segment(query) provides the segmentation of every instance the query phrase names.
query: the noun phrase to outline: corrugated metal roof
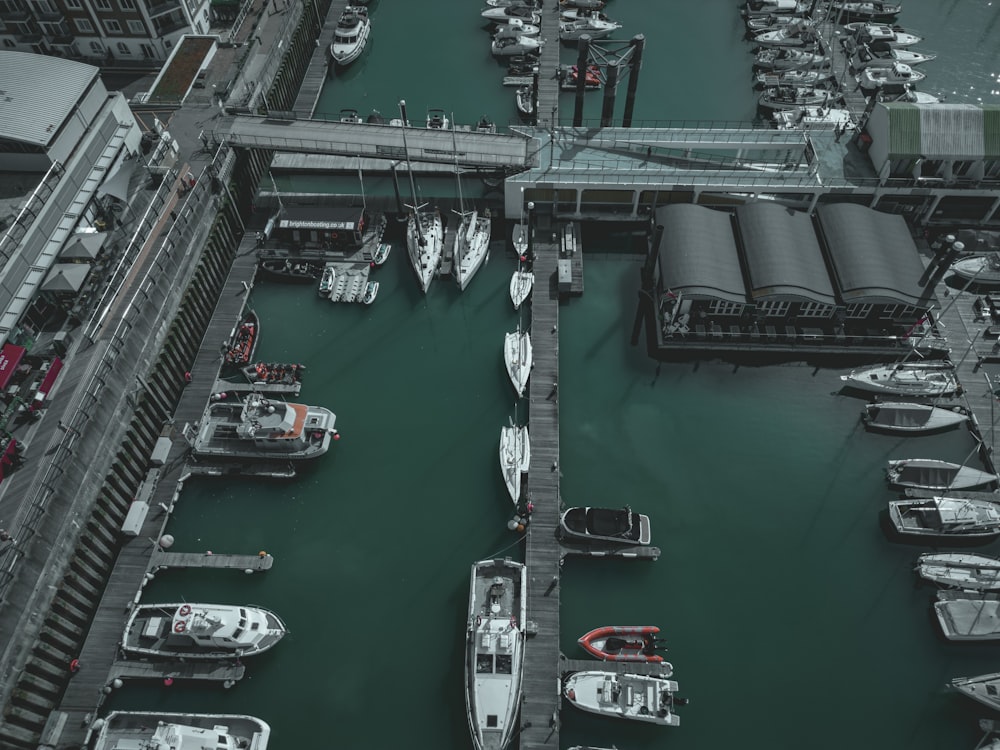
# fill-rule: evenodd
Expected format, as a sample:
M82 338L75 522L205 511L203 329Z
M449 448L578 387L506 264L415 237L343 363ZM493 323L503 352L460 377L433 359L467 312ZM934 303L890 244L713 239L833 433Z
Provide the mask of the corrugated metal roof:
M832 264L840 286L841 295L846 302L890 302L915 305L922 305L934 289L926 289L918 283L924 268L906 222L901 216L883 213L857 204L839 203L818 206L817 212Z
M1000 108L994 105L934 103L927 104L885 103L876 106L884 107L887 113L889 148L889 158L894 159L917 157L932 159L972 159L1000 155Z
M728 213L692 204L674 204L658 208L655 214L656 222L664 227L659 249L660 265L666 287L673 290L684 290L690 294L700 294L736 302L746 302L746 289L744 283L730 217Z
M46 146L57 132L80 98L99 74L99 68L58 57L13 51L0 51L0 137L39 146Z
M832 305L836 304L836 299L811 218L806 214L773 203L758 202L739 206L736 210L738 232L742 240L752 295L756 298L778 296L792 296Z
M984 156L987 158L996 158L1000 157L1000 106L996 105L982 105L983 114Z

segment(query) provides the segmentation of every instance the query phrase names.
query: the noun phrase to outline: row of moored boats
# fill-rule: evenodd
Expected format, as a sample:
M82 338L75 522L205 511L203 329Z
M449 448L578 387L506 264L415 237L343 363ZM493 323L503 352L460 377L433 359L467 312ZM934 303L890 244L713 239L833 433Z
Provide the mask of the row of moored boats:
M930 459L890 460L888 478L892 485L922 491L889 503L889 517L896 534L930 543L982 543L1000 539L1000 496L983 493L971 498L955 494L956 489L997 488L998 476L976 468ZM961 387L949 362L896 363L861 369L842 377L849 386L869 394L900 400L876 401L865 406L861 416L868 429L898 435L916 435L938 432L970 424L970 413L963 405L939 401L961 394ZM977 641L1000 640L1000 558L964 552L935 552L919 555L915 571L923 579L939 586L933 605L934 615L945 638L951 641ZM1000 672L954 679L949 683L952 688L994 709L1000 710Z
M744 12L748 36L755 52L754 73L755 86L763 89L758 100L760 114L779 128L836 128L840 133L855 128L853 116L844 104L842 89L844 85L856 86L868 97L881 101L936 102L938 97L915 90L926 75L913 67L934 59L936 55L911 49L923 38L896 25L900 4L888 2L842 2L814 11L812 3L801 0L748 0ZM850 62L850 84L843 80L847 71L834 69L831 48L835 44L841 45ZM836 28L833 38L823 38L820 25Z

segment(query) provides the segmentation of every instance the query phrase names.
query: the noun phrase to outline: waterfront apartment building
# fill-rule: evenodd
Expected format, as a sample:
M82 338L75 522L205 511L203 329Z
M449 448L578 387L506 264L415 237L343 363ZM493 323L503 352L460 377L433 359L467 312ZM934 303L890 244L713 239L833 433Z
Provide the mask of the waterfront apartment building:
M29 52L79 60L102 66L115 65L126 66L130 64L152 66L165 61L182 35L189 33L204 34L210 27L211 0L0 0L0 50Z

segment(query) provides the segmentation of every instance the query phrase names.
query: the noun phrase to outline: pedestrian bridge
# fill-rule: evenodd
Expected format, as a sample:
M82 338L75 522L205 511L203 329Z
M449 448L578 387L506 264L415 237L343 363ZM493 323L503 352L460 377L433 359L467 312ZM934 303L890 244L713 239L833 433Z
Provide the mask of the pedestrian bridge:
M298 119L290 112L286 116L272 113L265 117L238 115L219 118L214 128L201 134L204 142L227 143L234 147L265 149L274 151L396 160L408 160L418 163L435 163L461 167L517 172L537 165L537 147L529 136L513 133L505 134L491 133L461 128L443 130L380 124Z

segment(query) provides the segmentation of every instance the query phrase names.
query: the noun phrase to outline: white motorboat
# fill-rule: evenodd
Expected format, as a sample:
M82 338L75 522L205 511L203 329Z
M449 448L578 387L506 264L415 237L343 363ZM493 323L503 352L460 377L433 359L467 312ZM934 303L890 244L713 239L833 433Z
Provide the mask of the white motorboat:
M745 23L747 30L747 35L751 37L758 32L769 30L776 30L782 26L800 21L801 16L793 14L780 14L770 13L766 15L745 18Z
M379 287L379 282L375 281L370 281L366 283L363 294L360 300L361 303L365 305L370 305L375 301Z
M855 126L852 113L848 110L833 107L815 106L801 106L794 108L777 110L772 112L772 119L777 129L799 129L803 130L818 129L839 129L843 131L855 130Z
M373 254L372 261L376 266L382 266L387 260L391 250L391 243L379 243L376 248Z
M916 570L920 577L944 587L968 590L979 590L986 591L1000 589L1000 559L993 557L971 553L923 553L918 558Z
M358 58L364 50L370 36L371 27L367 9L362 7L348 5L342 14L334 31L334 38L330 47L330 53L332 58L337 65L346 66Z
M894 47L905 47L922 42L923 37L908 33L892 25L858 21L846 24L845 28L852 33L859 43L884 42Z
M852 371L840 378L854 388L881 394L929 397L947 396L960 392L961 388L957 380L952 364L947 362L922 361L922 362L886 364Z
M655 675L625 674L601 670L574 672L564 681L563 694L573 705L582 710L607 716L628 719L667 726L679 726L679 717L674 711L674 697L679 685L675 681L669 680L670 670L665 668L663 676Z
M830 68L831 60L828 56L818 53L792 48L763 48L757 54L754 61L754 69L766 71L807 70Z
M566 11L575 8L586 10L600 10L605 7L605 0L560 0L560 11Z
M872 66L866 67L858 77L859 84L862 89L870 91L883 87L911 85L920 81L927 77L923 73L913 70L909 65L894 61L890 67L876 67Z
M585 9L573 6L567 6L564 4L560 6L560 19L566 21L573 21L586 18L593 18L607 22L612 21L609 17L598 9Z
M588 35L593 39L603 39L621 28L621 24L611 21L606 21L593 17L585 17L570 21L560 21L559 36L561 41L572 41L579 40L583 35Z
M493 55L501 57L529 54L536 54L543 47L544 42L535 37L522 35L512 37L501 37L493 40L491 44L491 51Z
M840 20L853 21L861 21L881 23L892 23L901 11L901 4L889 2L885 0L870 0L858 2L841 2L837 10Z
M937 600L933 606L943 633L948 640L959 641L979 641L1000 639L1000 601L997 594L992 594L947 590L937 591Z
M515 310L518 310L528 297L532 290L534 278L533 272L519 269L512 276L510 284L510 294Z
M333 263L327 263L324 268L317 288L318 295L325 298L329 297L335 286L336 282L336 265Z
M485 0L487 6L498 8L503 7L522 6L531 8L537 10L537 3L530 0Z
M964 257L952 264L950 271L964 280L983 286L993 286L1000 285L1000 253L992 252L986 254Z
M1000 710L1000 673L992 673L973 677L966 677L954 678L950 683L950 687L963 694L995 710ZM995 746L989 745L980 747L984 750Z
M104 718L96 719L90 727L96 738L87 746L92 750L181 750L207 748L215 750L266 750L269 741L270 727L266 722L248 715L176 713L136 711L113 711Z
M439 108L432 108L428 110L426 118L426 126L428 129L447 130L451 128L451 123L444 110Z
M987 542L1000 537L1000 505L983 500L955 497L937 497L929 499L918 499L908 498L889 502L889 517L899 535L941 540L963 540Z
M892 92L881 90L877 91L875 97L878 102L895 102L921 104L938 103L941 101L939 97L925 92L915 91L907 85L902 91L896 92Z
M469 610L466 631L465 694L468 721L475 750L504 750L517 732L517 720L522 699L522 682L525 630L527 619L527 578L525 565L507 558L502 560L483 560L472 565Z
M538 11L531 7L520 5L510 5L512 6L492 7L488 7L481 12L481 16L485 19L494 23L500 24L507 23L513 19L517 19L529 24L540 25L540 16Z
M505 334L504 349L504 361L507 372L518 396L523 396L531 373L532 365L532 349L530 336L528 332L519 330Z
M519 114L525 117L530 117L534 115L535 108L534 91L534 87L531 83L519 86L515 94L516 106Z
M540 33L540 26L526 23L519 19L510 19L508 22L498 25L493 35L493 40L509 37L514 38L518 36L522 36L537 37Z
M255 391L248 394L243 400L213 401L208 404L192 441L191 452L198 457L237 459L296 461L313 459L328 452L335 429L336 415L327 408L270 399L265 394Z
M194 603L168 603L170 604L136 605L128 619L121 644L123 651L145 657L169 659L197 659L212 660L240 658L261 653L276 645L287 632L285 625L274 613L260 607Z
M741 13L745 18L757 18L770 15L790 15L803 16L810 11L810 2L806 0L748 0Z
M899 63L911 66L934 60L937 56L932 53L928 53L907 49L888 46L883 43L874 43L871 45L860 48L852 61L852 66L855 71L862 71L868 68L887 68Z
M507 489L516 508L521 496L521 475L529 470L530 462L530 443L527 426L516 426L512 421L510 424L502 427L499 446L499 457L501 470Z
M823 70L794 70L771 72L761 71L755 75L755 86L760 87L793 86L808 86L815 87L827 84L835 78L833 71L829 69Z
M784 110L797 110L802 107L830 108L842 100L842 96L837 92L820 88L789 86L781 86L765 89L758 98L758 108L765 112L772 112Z
M862 418L867 428L872 430L912 435L948 429L968 422L968 414L963 407L947 408L912 402L877 402L866 405L862 413Z
M752 44L758 47L793 47L811 49L818 47L820 43L820 38L812 22L807 19L801 19L793 23L784 24L773 30L766 30L756 33L752 38Z
M998 479L997 475L960 464L934 459L900 459L889 461L886 474L888 482L895 487L907 487L931 491L971 489L995 484Z

